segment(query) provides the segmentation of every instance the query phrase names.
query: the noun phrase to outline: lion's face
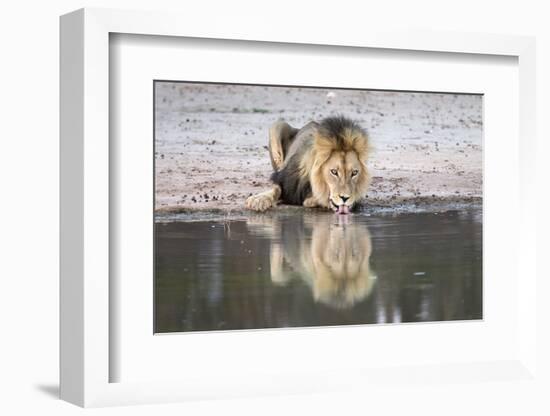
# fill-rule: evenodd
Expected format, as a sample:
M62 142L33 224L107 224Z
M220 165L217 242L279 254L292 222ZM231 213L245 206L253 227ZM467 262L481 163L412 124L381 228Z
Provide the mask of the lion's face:
M314 135L313 156L314 160L310 172L310 180L312 191L312 195L317 204L331 209L340 214L348 214L354 205L365 196L369 183L369 176L366 164L369 151L368 138L366 132L354 123L342 118L325 119L318 128Z
M341 151L337 152L333 152L321 169L323 178L327 185L328 191L328 205L336 212L342 214L347 214L363 195L364 189L364 183L365 169L363 164L359 159L356 152L352 151Z

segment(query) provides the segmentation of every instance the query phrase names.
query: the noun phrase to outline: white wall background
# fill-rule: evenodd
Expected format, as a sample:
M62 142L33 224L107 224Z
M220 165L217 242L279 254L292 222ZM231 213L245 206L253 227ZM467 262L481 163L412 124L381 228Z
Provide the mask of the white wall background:
M337 30L339 25L381 25L427 28L445 30L536 35L538 44L538 88L539 174L546 177L538 182L539 188L548 190L545 157L549 150L550 131L545 119L550 113L550 28L546 1L483 1L478 0L440 1L419 0L315 1L280 0L269 2L237 0L226 1L112 0L67 1L5 0L0 9L0 116L1 124L0 171L2 198L0 206L0 276L4 285L0 291L1 332L0 353L0 414L77 414L80 409L56 399L58 382L58 63L58 16L81 7L107 7L141 9L172 10L195 14L207 24L209 14L216 13L228 17L246 14L248 18L281 21L281 31L289 24L322 24L330 31ZM480 406L475 403L482 394L466 385L453 388L436 387L436 395L415 388L405 396L391 398L391 391L387 397L351 397L345 394L209 402L92 410L101 415L146 414L157 412L163 414L288 414L308 413L323 414L363 413L392 414L398 404L409 403L410 415L439 410L446 415L485 414L543 414L525 394L515 394L515 388L503 384L494 388L493 399ZM539 242L548 230L548 221L544 218L539 227ZM548 198L544 194L539 202L539 214L543 215Z

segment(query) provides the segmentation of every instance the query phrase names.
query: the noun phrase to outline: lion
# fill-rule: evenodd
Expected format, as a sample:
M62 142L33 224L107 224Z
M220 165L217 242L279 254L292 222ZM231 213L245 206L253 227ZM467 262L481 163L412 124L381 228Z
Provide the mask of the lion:
M275 122L269 131L269 152L273 170L271 177L273 184L272 189L249 197L246 202L247 208L257 211L264 211L275 206L280 202L291 205L301 205L305 207L321 207L331 209L338 214L348 214L365 195L370 182L370 176L366 165L369 152L369 141L366 131L351 119L341 116L327 117L319 122L311 122L300 129L295 128L282 120Z
M301 216L274 216L248 219L248 226L252 233L271 239L270 254L270 272L272 283L281 286L287 286L292 280L299 278L310 288L314 301L334 309L342 310L351 308L369 297L377 279L370 265L372 246L370 234L366 224L351 216L336 216L329 214L311 214Z

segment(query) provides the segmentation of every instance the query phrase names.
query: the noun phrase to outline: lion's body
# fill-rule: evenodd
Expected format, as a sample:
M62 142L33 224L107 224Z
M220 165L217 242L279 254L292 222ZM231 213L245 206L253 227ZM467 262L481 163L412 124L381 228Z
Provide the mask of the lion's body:
M281 202L285 204L330 208L341 213L346 213L365 195L369 182L369 176L366 165L369 147L366 132L354 122L344 117L331 117L318 122L311 122L298 130L280 119L270 128L269 151L274 173L270 176L274 185L272 189L251 197L247 201L247 207L254 210L263 211Z
M285 156L280 168L274 171L270 177L273 182L281 187L281 201L286 204L295 205L302 205L306 199L312 195L311 185L309 175L304 175L301 167L306 159L311 157L313 149L314 137L314 133L318 125L317 123L311 122L296 132L296 133L285 152Z

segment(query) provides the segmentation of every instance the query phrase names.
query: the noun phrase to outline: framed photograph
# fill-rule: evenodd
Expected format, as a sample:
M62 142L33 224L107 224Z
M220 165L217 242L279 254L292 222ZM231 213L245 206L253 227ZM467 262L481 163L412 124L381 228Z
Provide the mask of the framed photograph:
M289 29L283 33L268 25L235 35L228 24L206 29L188 15L85 9L61 17L61 398L82 406L97 406L331 391L405 389L412 384L465 383L482 388L501 383L537 386L534 220L530 215L534 164L534 39L501 35L361 32L361 36Z

